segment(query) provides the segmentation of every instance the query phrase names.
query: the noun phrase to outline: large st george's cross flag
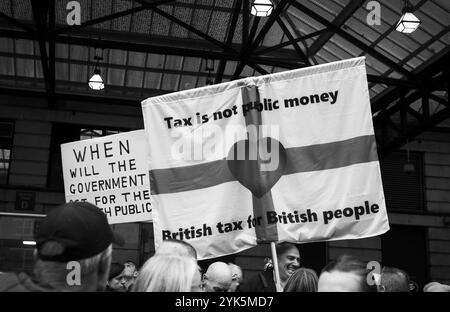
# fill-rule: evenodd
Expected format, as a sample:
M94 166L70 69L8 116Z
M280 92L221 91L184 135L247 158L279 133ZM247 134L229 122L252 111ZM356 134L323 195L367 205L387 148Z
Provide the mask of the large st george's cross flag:
M259 242L277 241L302 242L365 238L382 234L389 229L371 114L364 57L321 65L258 77L253 77L147 99L142 102L145 129L150 148L149 161L156 249L163 239L173 238L185 240L197 249L200 260L238 252L254 246Z

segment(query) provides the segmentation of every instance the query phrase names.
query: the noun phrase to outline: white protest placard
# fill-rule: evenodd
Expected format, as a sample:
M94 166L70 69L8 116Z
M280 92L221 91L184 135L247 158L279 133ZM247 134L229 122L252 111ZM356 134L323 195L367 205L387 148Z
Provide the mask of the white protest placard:
M306 242L364 238L382 234L389 229L372 120L364 59L363 57L258 77L253 77L216 85L150 98L142 102L145 129L150 147L150 174L156 248L165 239L173 238L185 240L196 247L200 260L238 252L264 241Z
M152 219L152 209L150 201L150 191L148 159L149 149L144 130L139 130L63 144L61 146L63 174L66 201L86 201L98 206L106 215L110 224L143 221L148 221Z

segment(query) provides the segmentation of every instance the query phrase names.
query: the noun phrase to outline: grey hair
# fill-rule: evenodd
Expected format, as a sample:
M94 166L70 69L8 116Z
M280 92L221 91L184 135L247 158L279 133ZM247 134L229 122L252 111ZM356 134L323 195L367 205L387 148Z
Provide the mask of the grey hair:
M67 284L67 277L72 267L69 266L70 262L60 262L43 260L38 258L34 266L33 273L36 279L42 284L53 285L51 286L65 288L71 286ZM112 252L112 245L109 245L105 250L94 256L76 261L80 265L81 287L85 287L89 285L84 285L83 280L96 274L97 274L99 279L101 279L100 283L103 283L103 278L105 286L109 274Z

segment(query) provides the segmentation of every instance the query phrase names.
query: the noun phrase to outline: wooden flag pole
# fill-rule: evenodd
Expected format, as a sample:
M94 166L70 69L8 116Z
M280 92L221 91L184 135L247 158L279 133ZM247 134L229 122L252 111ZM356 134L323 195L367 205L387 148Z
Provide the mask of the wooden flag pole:
M281 281L280 280L280 276L279 272L277 255L276 251L275 242L271 242L271 249L272 257L273 267L275 274L275 283L277 291L280 292L282 291Z

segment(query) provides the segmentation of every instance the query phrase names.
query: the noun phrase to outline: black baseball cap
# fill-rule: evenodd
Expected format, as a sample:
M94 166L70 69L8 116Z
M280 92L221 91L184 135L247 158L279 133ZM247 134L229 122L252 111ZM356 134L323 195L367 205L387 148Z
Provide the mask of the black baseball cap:
M87 202L72 202L61 205L50 212L40 225L35 237L39 259L50 261L65 262L84 259L98 254L105 250L110 244L115 243L122 244L123 240L113 233L107 219L106 215L96 206Z
M123 272L124 268L125 268L124 264L115 262L113 263L111 263L110 271L108 280L112 280L111 279L116 277Z

